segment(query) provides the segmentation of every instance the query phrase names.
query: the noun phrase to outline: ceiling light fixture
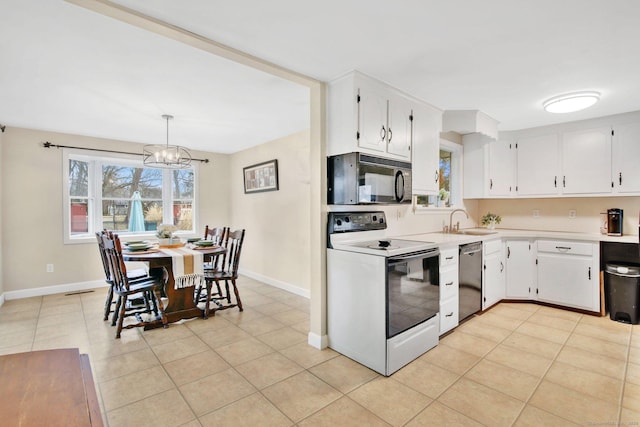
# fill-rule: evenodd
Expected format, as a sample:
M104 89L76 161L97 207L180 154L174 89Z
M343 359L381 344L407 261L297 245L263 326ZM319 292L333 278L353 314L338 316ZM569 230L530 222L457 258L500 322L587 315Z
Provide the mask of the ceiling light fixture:
M167 121L167 136L165 145L157 144L143 146L143 162L145 166L150 167L174 169L180 169L190 167L192 159L190 152L185 148L177 145L169 145L169 120L174 118L170 115L161 115Z
M553 97L543 102L543 107L547 112L556 113L566 113L578 111L589 107L595 104L600 98L600 93L593 91L584 91L578 92L570 93Z

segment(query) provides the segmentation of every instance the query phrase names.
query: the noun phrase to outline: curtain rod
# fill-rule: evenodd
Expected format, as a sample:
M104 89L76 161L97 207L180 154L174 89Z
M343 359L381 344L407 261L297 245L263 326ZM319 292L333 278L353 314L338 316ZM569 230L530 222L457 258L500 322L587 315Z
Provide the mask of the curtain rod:
M123 154L134 155L138 155L142 156L142 154L138 153L127 152L121 151L101 149L81 147L61 145L53 144L47 141L41 144L45 148L67 148L83 150L92 151L96 151L101 152ZM209 159L204 159L192 158L191 161L197 161L205 163L209 163Z

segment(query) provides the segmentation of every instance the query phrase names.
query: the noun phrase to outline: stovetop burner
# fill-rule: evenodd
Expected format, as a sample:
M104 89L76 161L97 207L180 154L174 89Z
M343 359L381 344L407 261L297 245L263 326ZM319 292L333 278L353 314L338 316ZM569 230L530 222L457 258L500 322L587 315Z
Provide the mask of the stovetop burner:
M378 244L371 244L366 247L373 249L390 250L399 248L399 246L397 245L392 245L392 242L389 240L380 240L379 239Z

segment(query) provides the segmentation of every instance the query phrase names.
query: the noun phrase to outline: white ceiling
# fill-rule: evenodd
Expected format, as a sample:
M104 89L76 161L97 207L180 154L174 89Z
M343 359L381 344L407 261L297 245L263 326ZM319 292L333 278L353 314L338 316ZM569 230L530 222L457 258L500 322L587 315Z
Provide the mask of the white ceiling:
M253 1L167 0L117 0L119 4L319 80L328 81L354 68L445 109L479 109L501 122L500 130L511 130L640 110L640 2L633 0L448 0L406 0L399 2L379 0L326 0L319 2L292 0ZM60 0L1 0L0 53L0 124L148 143L164 142L165 129L161 114L173 114L175 119L170 125L170 142L208 151L231 153L309 127L309 98L308 89ZM566 115L554 115L541 110L542 101L554 95L580 90L598 90L603 99L591 109Z

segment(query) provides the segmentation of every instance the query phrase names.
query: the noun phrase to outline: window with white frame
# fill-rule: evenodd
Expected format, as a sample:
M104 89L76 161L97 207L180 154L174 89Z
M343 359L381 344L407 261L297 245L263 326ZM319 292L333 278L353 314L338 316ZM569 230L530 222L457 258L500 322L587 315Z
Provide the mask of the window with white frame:
M420 208L453 208L462 204L461 180L462 160L462 146L458 144L445 140L441 140L439 154L439 191L437 195L425 196L417 196L416 205Z
M102 229L114 230L121 234L138 235L153 234L160 224L174 224L179 232L194 233L194 221L196 171L195 167L184 169L161 169L144 167L141 160L116 157L94 156L76 152L65 152L64 158L65 202L65 243L85 241L89 238L95 239L94 233Z

